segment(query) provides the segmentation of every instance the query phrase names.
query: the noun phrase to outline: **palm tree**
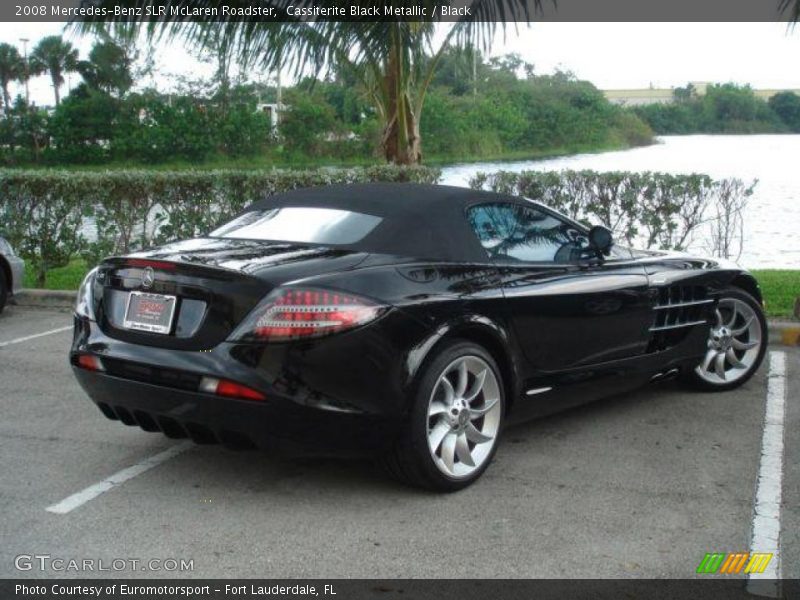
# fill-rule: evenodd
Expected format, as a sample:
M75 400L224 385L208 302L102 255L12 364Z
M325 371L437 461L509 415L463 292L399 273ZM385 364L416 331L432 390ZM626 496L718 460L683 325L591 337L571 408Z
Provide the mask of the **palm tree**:
M5 113L7 116L11 108L11 99L9 89L9 85L11 82L23 79L25 71L24 62L16 47L7 43L0 43L0 86L2 90Z
M208 23L181 21L150 21L147 28L151 35L183 38L190 43L208 47L221 36L236 50L242 64L259 66L267 71L288 67L297 75L310 69L316 71L350 69L363 85L383 122L382 151L387 161L402 164L416 164L422 160L422 147L419 127L427 90L442 55L447 48L475 45L487 50L499 23L530 20L529 5L541 11L541 0L475 0L470 6L470 14L453 23L439 45L434 47L434 23L396 20L392 21L306 22L228 21L218 24L213 36ZM190 11L195 8L244 7L251 3L246 0L165 0L167 11L174 7ZM391 3L395 7L424 8L426 16L439 15L442 2L434 0L408 0ZM274 7L278 15L287 15L288 5L311 7L311 2L302 0L267 0L259 5ZM312 6L320 8L341 8L344 4L338 0L317 0ZM86 23L78 26L90 30L105 27L102 23ZM145 7L151 0L129 0L128 4ZM115 23L112 27L131 28L137 24ZM100 5L112 4L114 0L101 0Z
M800 19L800 0L780 0L779 5L779 12L788 14L789 18L792 23L797 23Z
M65 41L61 36L55 35L42 38L32 52L30 59L30 71L35 74L49 73L54 90L56 107L60 104L60 88L64 82L64 75L68 72L75 72L78 67L78 52L69 41Z
M88 56L88 60L77 62L76 69L89 87L122 97L134 83L131 72L131 59L126 49L110 40L95 43Z

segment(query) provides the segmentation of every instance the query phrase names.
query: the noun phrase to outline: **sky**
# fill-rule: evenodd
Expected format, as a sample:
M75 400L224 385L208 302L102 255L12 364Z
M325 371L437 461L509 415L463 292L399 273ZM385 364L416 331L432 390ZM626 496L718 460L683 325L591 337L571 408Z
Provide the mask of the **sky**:
M537 73L545 74L557 69L573 71L579 78L588 80L601 89L608 89L682 86L691 81L748 83L757 88L800 89L800 26L793 31L782 23L568 23L548 22L522 26L517 33L510 24L505 35L498 33L491 51L492 56L515 52L534 64ZM175 75L181 74L193 77L205 77L211 75L212 67L199 61L191 52L178 43L155 48L157 68L156 85L167 92L175 83ZM43 36L62 33L63 25L58 23L0 23L0 41L15 44L22 50L21 38L29 38L29 50ZM48 77L39 77L31 81L31 98L39 105L53 104L53 94ZM91 47L93 38L69 34L68 38L77 46L83 58ZM251 79L266 79L270 75L255 73ZM80 77L73 73L70 84L80 83ZM22 93L17 87L12 93Z

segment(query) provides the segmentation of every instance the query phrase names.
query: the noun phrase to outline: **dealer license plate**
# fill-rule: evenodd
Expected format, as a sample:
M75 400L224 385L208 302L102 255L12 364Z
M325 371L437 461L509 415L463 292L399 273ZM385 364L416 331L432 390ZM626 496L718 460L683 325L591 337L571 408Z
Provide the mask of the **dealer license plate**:
M139 292L133 291L129 296L123 324L125 328L161 334L169 334L171 327L176 305L176 296Z

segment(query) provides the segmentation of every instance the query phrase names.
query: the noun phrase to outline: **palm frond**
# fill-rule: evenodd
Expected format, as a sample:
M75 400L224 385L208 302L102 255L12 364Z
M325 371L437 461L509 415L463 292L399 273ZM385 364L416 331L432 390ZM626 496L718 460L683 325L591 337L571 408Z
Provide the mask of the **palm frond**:
M793 24L800 21L800 0L780 0L779 2L778 9L781 14L788 14L790 20Z

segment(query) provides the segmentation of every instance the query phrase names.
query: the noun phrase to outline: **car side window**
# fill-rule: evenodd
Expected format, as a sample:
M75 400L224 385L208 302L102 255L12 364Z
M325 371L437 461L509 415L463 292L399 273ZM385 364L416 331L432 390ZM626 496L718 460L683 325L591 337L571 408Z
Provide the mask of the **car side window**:
M511 261L564 263L575 262L587 256L589 244L586 235L567 222L534 207L508 203L487 203L470 207L467 212L468 221L490 258Z

